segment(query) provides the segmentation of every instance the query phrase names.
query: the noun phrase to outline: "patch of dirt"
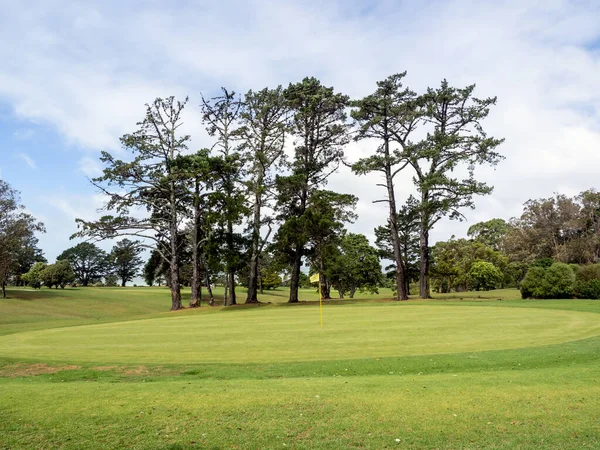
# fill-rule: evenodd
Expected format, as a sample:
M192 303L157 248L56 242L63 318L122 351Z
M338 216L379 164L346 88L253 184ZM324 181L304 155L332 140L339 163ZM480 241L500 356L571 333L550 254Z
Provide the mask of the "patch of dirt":
M76 370L81 368L80 366L72 365L51 366L44 363L26 364L28 363L19 363L15 364L8 364L0 367L0 377L16 378L17 377L33 376L45 374L51 374L67 370Z
M90 368L93 370L102 371L110 371L118 368L118 366L110 365L106 366L98 366Z

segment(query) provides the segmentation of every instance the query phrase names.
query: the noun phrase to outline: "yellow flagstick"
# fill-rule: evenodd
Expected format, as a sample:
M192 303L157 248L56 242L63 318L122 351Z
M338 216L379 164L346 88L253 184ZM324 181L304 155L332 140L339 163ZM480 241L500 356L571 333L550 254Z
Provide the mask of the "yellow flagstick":
M321 285L319 284L320 302L320 325L322 328L323 324L322 305L322 292Z
M317 274L313 274L310 278L310 282L312 283L317 282L318 284L319 293L320 301L320 324L321 328L323 326L322 307L322 291L320 281L320 277L319 273L315 273Z

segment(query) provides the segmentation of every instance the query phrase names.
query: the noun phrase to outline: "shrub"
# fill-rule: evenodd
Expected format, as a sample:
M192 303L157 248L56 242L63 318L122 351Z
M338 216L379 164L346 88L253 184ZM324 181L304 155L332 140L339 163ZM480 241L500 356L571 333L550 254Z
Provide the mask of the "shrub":
M568 264L562 263L555 263L547 269L546 268L543 284L543 298L553 298L557 299L564 298L572 298L575 279L575 275L572 269Z
M545 273L546 270L542 267L538 266L532 266L527 272L520 286L521 294L523 299L532 298L542 298L538 296L543 293L543 285Z
M577 280L574 286L574 294L577 298L592 299L600 299L600 279L592 279L587 281Z
M586 282L600 279L600 264L591 264L587 265L579 266L576 276L576 280L582 282Z
M486 290L494 289L503 279L503 274L494 264L484 261L477 261L472 264L468 274L470 283L477 290L481 289Z

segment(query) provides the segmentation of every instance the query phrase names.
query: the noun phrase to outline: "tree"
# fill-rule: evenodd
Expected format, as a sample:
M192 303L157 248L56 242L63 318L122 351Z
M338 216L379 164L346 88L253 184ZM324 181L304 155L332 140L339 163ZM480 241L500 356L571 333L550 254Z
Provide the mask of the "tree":
M474 208L473 196L490 194L494 188L474 178L475 166L485 164L496 165L503 157L494 150L504 141L487 136L481 125L482 120L487 117L490 107L496 103L496 98L479 99L472 96L476 85L471 85L461 89L450 86L444 79L438 89L428 88L427 93L419 98L421 122L428 126L426 138L414 145L406 146L404 155L415 172L414 182L419 193L420 217L420 298L430 298L429 275L430 262L429 247L429 232L440 219L447 216L451 219L462 219L461 208ZM458 175L460 168L466 168L467 175L463 180Z
M353 221L357 218L353 211L359 198L348 194L341 194L326 190L316 190L312 195L306 209L303 223L307 246L306 253L312 265L319 274L319 282L321 297L325 299L330 299L330 284L327 278L329 262L334 260L339 242L344 232L344 223Z
M67 260L69 261L78 281L82 286L86 286L99 280L109 274L112 270L110 258L106 252L102 250L92 243L88 242L83 242L62 252L57 258L57 260Z
M144 119L138 123L139 129L133 133L124 135L121 139L123 146L133 154L133 159L128 162L115 158L107 152L102 152L101 161L106 164L103 176L91 180L108 198L105 210L114 211L116 215L106 215L93 222L76 219L80 229L76 236L103 239L125 236L143 239L141 246L155 248L146 241L165 242L169 245L155 247L160 256L170 267L171 310L182 309L179 272L179 245L182 243L177 234L185 217L182 213L186 206L182 188L181 177L174 162L177 155L187 149L188 135L181 135L179 129L182 123L182 115L187 99L183 102L177 101L172 96L165 99L158 98L151 104L146 106L146 113ZM148 214L145 218L130 214L131 208L144 208Z
M333 261L332 267L329 271L331 281L341 298L347 293L349 293L349 298L353 298L356 290L367 290L375 293L382 282L382 277L381 268L378 250L370 245L368 240L364 235L360 234L347 233L341 239L339 247L339 254Z
M225 243L224 259L227 280L226 287L226 306L237 304L235 289L235 275L241 264L240 235L234 231L234 227L240 224L245 211L245 190L242 183L245 162L237 141L239 137L239 121L242 104L236 96L235 92L222 88L222 95L208 100L203 97L201 106L204 123L210 136L216 136L216 142L213 148L217 148L218 156L214 159L215 187L217 203L221 215L218 223L222 230Z
M37 250L35 232L45 232L43 224L24 211L24 206L20 204L19 192L15 190L7 183L0 179L0 283L2 290L2 298L6 298L6 285L12 275L24 272L20 262L27 253L35 254Z
M401 243L399 241L399 233L395 186L395 177L407 166L407 162L403 154L403 150L410 145L410 136L415 129L419 118L414 105L415 93L401 84L406 72L389 76L385 81L377 82L378 89L372 94L351 104L358 109L352 111L351 115L358 125L358 132L354 140L375 139L379 142L375 154L360 160L352 165L352 170L360 175L376 172L383 174L386 183L377 185L386 188L386 197L374 202L385 202L388 206L388 222L392 252L396 270L396 284L397 300L404 300L408 298L406 275L406 265L402 255Z
M410 282L414 280L418 279L419 273L418 261L419 255L419 214L418 203L415 198L411 195L403 206L398 210L396 223L398 232L397 244L400 248L400 252L404 266L404 275L405 291L407 295L410 295ZM376 227L374 231L376 238L375 244L379 249L379 254L383 258L395 261L391 236L390 225L388 219L388 225ZM393 268L397 276L397 268L395 263L391 266L386 268L386 270Z
M42 271L40 275L43 281L44 285L51 289L53 285L56 288L61 287L62 290L68 284L76 280L76 275L71 266L70 262L67 260L57 260L56 263L49 265Z
M143 268L143 274L145 282L148 286L153 286L157 279L161 277L160 273L159 273L162 260L163 261L158 251L152 250L149 258L145 264Z
M191 290L190 307L200 307L202 294L203 250L212 235L211 228L215 219L213 198L214 194L212 190L214 183L214 159L210 157L208 149L202 149L194 154L186 155L180 155L177 159L177 164L185 180L187 201L190 206L187 215L191 220L188 230L192 258L191 265L192 270L191 277Z
M113 246L110 256L115 273L121 280L121 286L124 287L128 281L132 281L138 274L143 261L140 255L143 249L140 245L139 241L134 241L127 239L123 239Z
M468 274L472 284L478 292L481 289L485 291L496 288L498 284L502 281L503 275L501 271L495 266L492 263L484 261L477 261L472 264Z
M499 218L495 218L485 222L479 222L469 227L467 235L474 240L490 247L497 251L502 251L504 248L504 240L509 229L508 223L504 220Z
M33 288L39 289L43 280L41 275L43 271L47 266L47 264L43 262L36 262L27 273L23 275L23 281Z
M263 217L264 206L268 206L273 197L274 179L272 168L283 160L285 139L287 124L288 109L281 86L271 90L266 88L258 92L249 91L245 96L241 118L241 126L238 133L252 161L249 173L250 177L246 183L252 198L252 215L250 219L251 235L251 248L249 270L249 279L246 303L257 303L258 282L260 273L259 266L259 258L271 232L271 217ZM261 227L265 224L269 226L265 239L261 238Z
M290 131L294 138L294 158L290 166L290 175L276 177L278 218L282 223L275 237L276 245L280 254L286 256L291 269L289 303L298 302L298 292L302 262L308 237L304 226L306 210L313 193L326 183L330 174L336 170L343 156L343 146L349 141L345 110L349 103L349 98L321 84L319 80L307 77L301 82L289 85L284 91L284 97L291 111Z

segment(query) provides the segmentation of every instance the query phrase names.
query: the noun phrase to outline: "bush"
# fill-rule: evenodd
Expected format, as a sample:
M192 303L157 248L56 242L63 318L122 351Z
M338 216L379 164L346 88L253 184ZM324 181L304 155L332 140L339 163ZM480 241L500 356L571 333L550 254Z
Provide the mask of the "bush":
M495 265L489 262L481 261L476 261L471 266L468 275L470 283L477 291L481 289L486 290L494 289L503 280L503 274Z
M520 286L521 294L523 299L532 298L543 298L539 296L543 293L543 286L544 278L546 270L542 267L538 266L532 266L527 272Z
M600 264L590 264L588 265L579 266L576 276L576 280L582 282L588 282L594 280L600 280Z
M575 275L572 269L568 264L562 263L555 263L546 270L543 284L544 292L544 298L564 299L564 298L573 298L573 290L575 279Z
M577 298L590 299L600 299L600 279L592 279L587 281L577 280L574 286L574 294Z
M552 298L557 299L572 298L574 291L575 275L571 266L563 263L554 263L549 268L545 269L539 266L534 266L529 269L521 285L521 294L523 299L528 298Z

